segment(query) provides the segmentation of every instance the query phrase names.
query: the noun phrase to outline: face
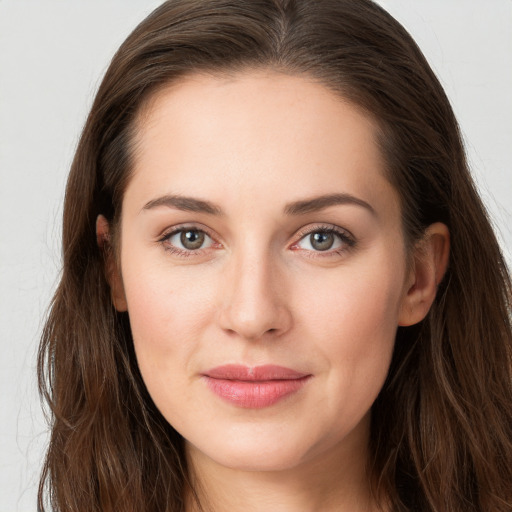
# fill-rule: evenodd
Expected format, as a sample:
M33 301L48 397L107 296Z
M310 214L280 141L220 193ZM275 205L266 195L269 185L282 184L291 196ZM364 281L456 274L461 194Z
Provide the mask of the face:
M367 445L369 411L385 380L409 284L397 194L384 175L384 164L376 140L376 125L357 108L308 78L254 71L228 78L194 75L158 93L139 117L134 173L125 193L122 208L120 261L121 290L115 298L116 308L128 310L138 363L149 392L164 417L184 436L189 453L229 468L259 470L295 468L329 454L361 455Z

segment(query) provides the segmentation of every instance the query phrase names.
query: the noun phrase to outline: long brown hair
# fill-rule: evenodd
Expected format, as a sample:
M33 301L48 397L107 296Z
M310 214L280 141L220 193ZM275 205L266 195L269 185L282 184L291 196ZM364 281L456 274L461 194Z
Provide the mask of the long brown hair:
M103 213L116 229L123 193L130 178L134 119L154 90L193 72L228 73L263 67L287 73L310 76L368 112L380 125L380 143L386 159L388 177L400 194L406 243L415 243L430 223L442 221L451 231L450 265L426 320L413 327L399 328L388 378L372 410L371 473L375 493L398 511L512 511L512 382L511 281L498 244L469 173L457 123L442 88L413 40L401 25L371 0L172 0L164 3L136 28L116 53L99 89L81 137L68 179L63 218L63 272L43 333L39 355L39 389L49 405L52 433L39 490L39 510L49 503L54 511L182 511L187 472L181 438L159 413L148 394L137 367L127 314L115 312L105 274L105 255L96 244L95 221Z

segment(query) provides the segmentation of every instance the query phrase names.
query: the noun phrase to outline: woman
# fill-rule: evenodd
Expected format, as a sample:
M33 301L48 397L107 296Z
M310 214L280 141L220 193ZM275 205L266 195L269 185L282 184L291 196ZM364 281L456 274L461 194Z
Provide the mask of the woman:
M369 0L226 1L173 0L162 5L129 35L115 56L100 87L82 135L68 181L64 213L64 271L43 336L40 355L40 383L54 415L52 437L41 482L39 506L44 509L45 485L54 510L194 510L511 511L512 439L510 280L494 235L469 174L457 125L443 90L411 38L395 20Z

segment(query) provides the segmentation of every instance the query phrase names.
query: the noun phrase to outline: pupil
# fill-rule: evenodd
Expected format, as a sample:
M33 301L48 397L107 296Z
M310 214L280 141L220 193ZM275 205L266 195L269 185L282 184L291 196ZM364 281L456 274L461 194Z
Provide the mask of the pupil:
M318 232L310 235L310 240L312 247L319 251L323 251L327 250L331 248L334 242L334 235L331 233L322 232Z
M200 248L204 241L204 233L197 231L183 231L180 237L182 245L186 248L191 250Z

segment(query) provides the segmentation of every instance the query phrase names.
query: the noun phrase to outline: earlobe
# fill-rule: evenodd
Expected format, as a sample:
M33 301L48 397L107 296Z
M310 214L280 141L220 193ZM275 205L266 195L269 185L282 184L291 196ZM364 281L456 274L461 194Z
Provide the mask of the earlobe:
M111 292L111 297L113 304L117 311L123 312L127 311L127 305L122 278L112 250L109 224L106 218L102 215L98 215L96 222L96 236L98 246L105 256L105 273Z
M399 313L398 325L403 326L413 325L424 319L436 297L437 289L445 274L449 260L450 242L449 231L446 225L442 223L434 223L427 228L424 236L414 249L413 263Z

